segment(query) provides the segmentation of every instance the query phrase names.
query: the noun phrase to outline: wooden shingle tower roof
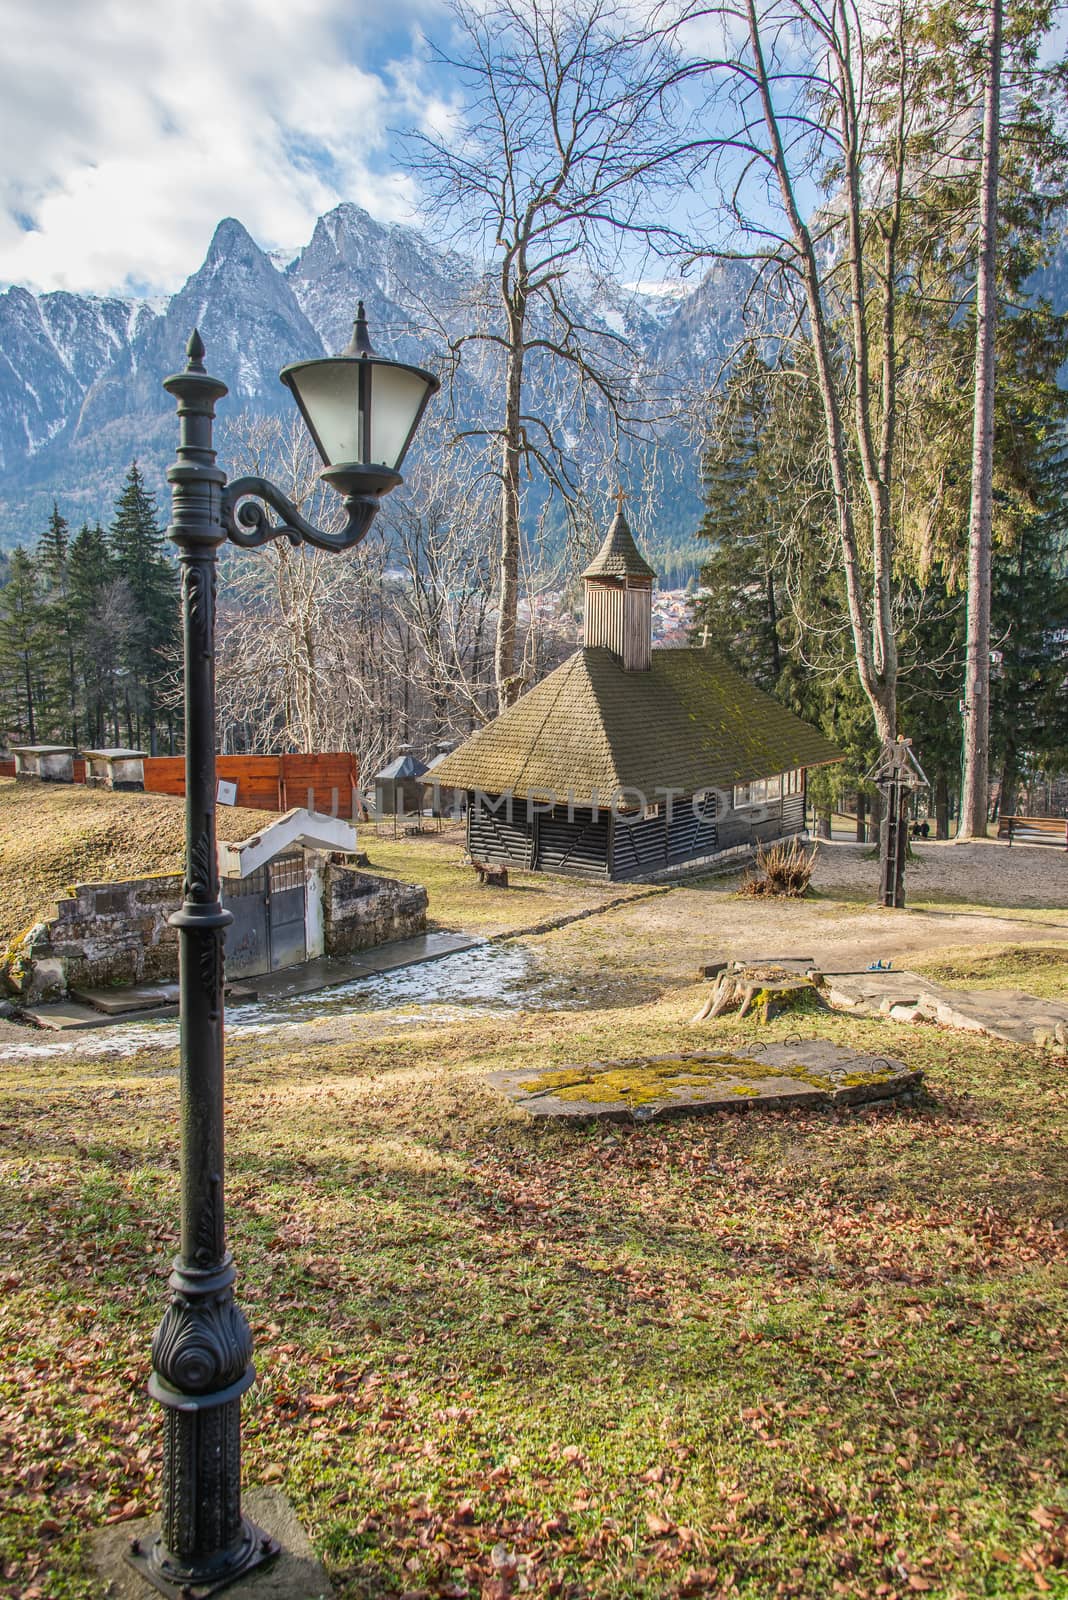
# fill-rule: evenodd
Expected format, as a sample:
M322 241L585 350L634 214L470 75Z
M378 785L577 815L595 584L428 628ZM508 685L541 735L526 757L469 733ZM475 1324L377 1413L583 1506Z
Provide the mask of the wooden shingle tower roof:
M629 577L639 577L655 579L656 573L643 557L637 547L625 516L620 495L617 511L601 548L581 575L583 579L602 577L624 578Z
M627 673L618 658L605 648L582 648L438 765L433 776L443 785L495 794L572 796L576 804L608 804L618 791L639 790L652 800L659 786L687 794L841 760L841 752L822 734L737 673L709 648L653 650L650 672Z

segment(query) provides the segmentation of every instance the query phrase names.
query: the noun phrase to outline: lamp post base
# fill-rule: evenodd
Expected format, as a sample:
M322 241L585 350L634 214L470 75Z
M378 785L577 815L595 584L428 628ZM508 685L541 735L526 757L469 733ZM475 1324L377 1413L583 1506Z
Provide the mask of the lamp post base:
M243 1500L257 1527L275 1538L278 1554L226 1580L225 1600L329 1600L332 1590L327 1574L319 1561L287 1497L277 1487L265 1487L247 1489ZM92 1563L110 1600L149 1600L154 1593L182 1596L182 1588L162 1588L132 1553L131 1545L137 1541L147 1555L159 1530L158 1517L147 1517L99 1529L92 1541ZM193 1583L187 1592L199 1597L211 1592Z
M242 1517L240 1540L215 1560L207 1572L201 1567L187 1566L167 1551L160 1534L148 1545L135 1538L130 1544L125 1558L136 1571L159 1591L173 1600L205 1600L278 1557L281 1547L276 1539L246 1517Z

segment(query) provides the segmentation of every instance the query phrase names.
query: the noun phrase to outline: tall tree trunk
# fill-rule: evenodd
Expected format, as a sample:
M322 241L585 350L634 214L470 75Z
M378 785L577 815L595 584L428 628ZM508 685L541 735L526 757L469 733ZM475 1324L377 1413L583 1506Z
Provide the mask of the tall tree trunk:
M1016 805L1016 792L1019 776L1019 754L1015 740L1010 737L1006 746L1002 769L999 793L999 816L1014 814Z
M942 840L949 839L949 788L947 775L944 769L940 768L936 773L935 782L935 806L936 838Z
M511 346L507 360L505 418L502 443L501 476L501 534L495 664L498 712L504 711L518 699L520 684L515 669L520 547L520 525L521 407L523 372L523 335L521 313L511 317Z
M68 678L71 742L77 749L78 743L77 682L74 648L68 632Z
M849 617L859 680L871 706L877 735L882 744L896 737L897 659L889 610L890 530L887 504L877 490L871 506L875 524L875 588L870 609L865 605L862 565L849 480L848 453L840 395L836 382L830 335L822 294L819 262L813 238L798 202L767 68L755 0L745 0L749 37L772 162L798 259L809 321L808 333L824 416L828 455ZM860 347L867 362L867 331L860 330ZM851 263L855 283L860 260L854 253ZM860 249L859 239L852 239L850 248ZM849 176L860 182L851 166Z
M774 683L777 684L782 671L780 648L777 629L778 615L773 572L769 564L765 570L768 626L771 650L771 660Z
M980 193L980 226L976 305L975 383L968 581L966 673L964 691L964 764L959 839L986 837L989 788L989 697L992 497L996 307L996 242L998 190L999 118L1002 41L1002 0L990 0Z
M27 705L28 729L29 741L31 745L36 743L33 688L29 654L24 652L23 660Z

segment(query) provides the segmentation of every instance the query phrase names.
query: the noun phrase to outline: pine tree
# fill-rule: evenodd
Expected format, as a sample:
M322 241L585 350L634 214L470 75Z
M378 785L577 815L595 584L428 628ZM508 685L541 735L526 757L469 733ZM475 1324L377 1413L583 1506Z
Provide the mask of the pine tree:
M1003 332L995 446L995 546L992 565L992 636L996 652L991 677L991 753L1000 763L1001 810L1015 810L1017 786L1026 769L1063 763L1068 753L1068 540L1068 397L1056 378L1068 354L1068 316L1056 315L1041 303L1008 319Z
M43 613L34 564L26 550L19 546L11 555L8 568L8 581L0 593L0 672L9 683L13 692L14 734L32 744L38 740L38 709L41 697L38 669L43 626Z
M767 471L769 417L773 391L773 375L752 349L746 350L732 372L723 398L717 435L706 451L703 466L707 508L697 534L712 546L700 574L705 591L694 607L695 636L712 644L763 688L774 688L781 671L775 562L781 534L773 519Z
M705 592L694 605L695 637L707 638L740 670L764 688L774 689L786 665L783 642L791 628L784 594L788 585L795 595L808 574L823 573L818 551L830 527L814 389L803 370L768 366L750 346L736 361L718 409L715 433L702 461L707 509L697 534L712 546L700 572Z
M78 681L75 658L75 644L68 583L69 527L55 501L48 525L37 546L36 562L44 611L40 666L47 685L47 709L50 728L76 746L79 742Z
M68 584L70 609L87 739L100 746L109 742L109 722L114 731L114 743L120 743L117 726L116 689L126 638L116 624L114 598L121 584L116 575L105 532L99 524L92 528L86 523L72 540L68 554Z
M123 698L128 737L141 739L146 731L150 749L155 752L157 719L163 681L166 675L165 652L176 649L179 640L178 583L177 571L166 553L165 536L160 526L154 497L146 488L136 461L131 465L110 530L109 544L116 571L128 589L133 615L123 662L125 681Z
M46 593L60 587L65 581L69 543L69 525L59 512L58 503L54 502L53 509L45 532L38 542L36 554L38 567Z

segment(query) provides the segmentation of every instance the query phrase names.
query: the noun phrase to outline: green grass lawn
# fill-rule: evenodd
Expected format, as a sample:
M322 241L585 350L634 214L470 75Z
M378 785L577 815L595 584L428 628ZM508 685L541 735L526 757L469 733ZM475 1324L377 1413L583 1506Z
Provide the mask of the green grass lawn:
M472 1017L446 1026L319 1038L316 1029L235 1040L228 1073L230 1235L257 1344L258 1384L245 1404L246 1481L278 1483L292 1499L343 1600L381 1596L713 1596L1068 1597L1066 1446L1067 1062L933 1028L810 1017L802 1029L903 1057L927 1072L928 1097L911 1109L730 1115L660 1126L575 1129L534 1126L482 1084L486 1070L678 1049L700 995L695 985L596 1009ZM0 1593L25 1600L98 1596L86 1559L92 1529L151 1509L158 1489L158 1419L144 1392L149 1338L161 1311L177 1196L175 1057L147 1053L126 1061L64 1058L4 1066L0 1091L0 1459ZM740 1028L728 1021L702 1029L702 1042L737 1042Z
M937 982L956 987L976 989L1018 988L1039 997L1062 1000L1068 997L1068 946L1005 946L983 949L945 949L937 959L916 963L914 969Z

